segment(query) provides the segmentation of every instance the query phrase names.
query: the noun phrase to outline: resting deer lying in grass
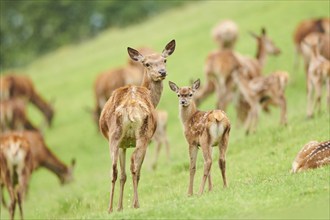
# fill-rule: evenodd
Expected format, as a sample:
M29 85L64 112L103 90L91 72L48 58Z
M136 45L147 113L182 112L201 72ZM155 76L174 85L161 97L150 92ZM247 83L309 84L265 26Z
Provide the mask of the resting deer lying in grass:
M139 207L138 192L137 190L140 177L141 166L143 162L147 147L156 129L156 123L155 108L159 103L163 88L163 81L166 77L167 73L166 68L166 58L174 52L175 48L175 41L173 40L166 45L162 54L150 54L144 56L132 48L128 48L129 56L134 60L143 64L144 68L144 74L142 86L137 86L131 85L119 88L114 91L102 110L100 117L99 124L100 129L103 135L109 142L109 147L112 164L112 186L110 194L109 213L113 211L113 200L115 185L117 178L117 162L119 157L121 171L120 184L120 190L118 210L123 210L123 195L124 185L126 181L125 161L126 155L126 149L132 147L136 147L131 158L131 171L133 179L133 186L134 192L133 205L134 209Z
M302 48L302 42L309 34L314 33L325 33L329 34L330 32L330 19L328 18L314 18L310 19L307 19L300 22L297 26L293 34L293 39L295 47L295 54L294 69L297 69L299 62L299 55L303 53Z
M309 169L313 169L316 168L330 164L330 141L319 142L315 141L312 141L308 143L300 150L292 164L292 173L295 173Z
M153 160L152 167L154 169L156 169L157 163L162 145L165 145L166 150L167 160L169 160L170 152L170 148L169 144L166 130L168 118L168 114L166 111L156 110L157 123L157 127L152 139L153 140L155 141L157 146L156 145L155 155L154 162Z
M190 165L190 178L188 192L189 197L193 194L193 183L196 170L196 163L198 147L200 146L204 159L204 173L200 187L199 194L203 193L206 180L208 179L209 183L209 190L212 190L211 172L210 174L212 162L212 146L218 146L220 152L219 165L222 175L224 188L227 186L226 173L226 152L228 145L230 129L230 121L222 110L216 110L204 112L198 110L193 99L194 94L200 85L200 80L195 81L191 87L183 87L179 88L175 83L169 81L169 85L172 91L176 92L179 98L180 117L184 128L185 137L189 145Z
M19 135L15 134L9 134L1 136L0 141L0 184L4 184L8 191L10 198L10 204L9 208L10 218L14 219L16 204L18 203L21 219L23 219L23 212L22 203L26 192L27 186L32 170L32 161L31 159L32 155L28 141L23 137ZM3 198L0 199L3 201ZM1 196L2 198L2 191Z
M28 118L27 116L26 109L26 104L24 100L18 98L15 98L7 100L3 101L0 101L0 128L2 132L4 132L10 130L37 130L37 129Z
M262 76L254 78L251 80L246 79L244 75L239 70L233 74L234 79L242 95L248 104L249 108L248 114L245 123L246 134L248 134L255 131L259 115L260 110L262 106L263 102L266 102L280 107L281 111L281 115L280 120L281 124L286 125L287 123L286 103L285 94L285 88L287 84L289 77L288 73L284 71L278 71L271 74L267 76Z
M220 50L225 49L233 49L239 34L238 27L236 23L234 21L230 20L224 20L219 23L213 28L211 33L212 37L217 44L219 45L220 49Z
M6 92L8 93L10 98L17 97L21 97L26 99L33 104L42 112L45 117L47 121L49 126L50 126L54 115L54 111L51 105L44 100L37 92L31 80L31 79L26 76L20 75L9 74L2 77L1 76L1 81L8 86L6 88L10 90Z
M105 72L98 75L94 83L94 94L96 102L95 108L93 114L94 119L98 127L98 123L101 111L104 105L111 95L114 90L121 87L129 84L136 85L140 85L142 81L143 77L143 66L138 62L134 61L130 59L125 67L110 70ZM146 47L141 47L139 50L142 55L154 53L152 52L154 51Z
M216 89L217 97L217 108L225 110L228 104L233 99L234 87L232 76L233 72L240 66L244 68L244 73L247 79L251 79L258 76L261 76L263 67L268 55L276 55L280 54L280 50L267 35L265 29L263 28L260 36L253 33L250 34L257 40L257 52L255 58L251 58L229 50L218 51L210 53L206 61L205 70L205 74L207 81L206 85L198 92L196 94L195 100L198 105L212 93L214 88ZM236 108L239 113L241 107L239 104Z
M319 44L321 43L319 42L312 44L312 45L308 43L303 41L303 44L310 49L310 57L307 74L307 117L310 118L314 115L314 109L318 109L319 113L321 111L321 107L322 87L323 82L326 82L327 92L327 108L330 113L330 61L324 58L320 53ZM313 92L315 93L313 99Z

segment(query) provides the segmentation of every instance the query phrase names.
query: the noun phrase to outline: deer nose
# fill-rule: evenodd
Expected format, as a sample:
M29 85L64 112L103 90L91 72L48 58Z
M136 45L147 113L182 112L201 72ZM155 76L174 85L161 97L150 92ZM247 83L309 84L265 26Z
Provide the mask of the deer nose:
M166 70L164 69L162 69L157 72L162 76L166 76Z
M180 103L182 105L186 104L185 103L185 101L181 100Z

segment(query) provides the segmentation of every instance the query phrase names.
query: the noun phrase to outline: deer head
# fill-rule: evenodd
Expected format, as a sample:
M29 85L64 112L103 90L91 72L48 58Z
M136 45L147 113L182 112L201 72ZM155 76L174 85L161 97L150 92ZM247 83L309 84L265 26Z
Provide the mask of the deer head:
M129 56L130 56L132 60L140 62L147 70L146 72L148 73L147 77L154 81L160 81L164 80L167 74L166 69L166 58L172 54L174 52L175 48L175 40L171 40L166 46L162 53L163 54L152 54L144 56L141 53L134 49L129 47L127 48Z
M261 33L260 36L252 32L250 32L250 35L255 38L258 42L258 45L264 49L267 54L274 55L278 55L282 52L281 51L274 43L268 36L267 38L266 30L264 27L261 29Z
M69 167L68 168L67 172L66 172L63 174L59 176L60 180L60 182L62 185L67 184L73 181L74 180L73 176L73 172L76 162L77 161L73 158L71 162L71 166Z
M174 83L170 81L169 82L170 89L175 92L176 92L179 98L179 105L181 105L183 107L188 107L193 101L193 96L196 91L200 86L200 80L198 79L193 83L191 87L184 87L180 88Z

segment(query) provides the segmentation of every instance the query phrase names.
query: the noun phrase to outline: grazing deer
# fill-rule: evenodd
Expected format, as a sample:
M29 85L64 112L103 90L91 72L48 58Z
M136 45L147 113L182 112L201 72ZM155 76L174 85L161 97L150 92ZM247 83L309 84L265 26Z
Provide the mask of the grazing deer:
M230 20L223 20L214 27L211 33L212 37L217 44L219 45L220 49L220 50L225 49L233 49L239 34L238 27L236 23L234 21Z
M330 19L328 18L311 18L313 19L308 19L304 20L299 23L294 31L293 35L293 39L295 47L295 54L294 69L298 69L297 68L299 64L299 55L303 53L302 52L301 44L307 35L317 32L318 33L330 33Z
M138 86L130 85L116 89L106 103L101 113L99 123L100 130L105 138L109 141L109 148L112 161L112 186L110 194L109 213L113 212L113 200L115 185L117 178L117 165L118 157L121 170L120 185L120 190L118 210L123 210L123 192L126 179L125 163L126 153L126 149L132 147L136 147L131 158L131 171L133 179L133 187L134 191L133 204L134 209L139 207L138 192L137 190L140 177L141 166L143 162L147 147L156 129L156 123L155 108L159 103L163 88L163 81L166 77L167 73L166 68L166 58L174 52L175 48L175 40L171 40L166 46L161 54L152 54L144 56L136 50L128 47L128 54L134 60L143 64L144 68L144 74L142 86Z
M33 161L33 170L43 167L47 169L56 175L60 181L61 184L65 184L69 183L73 181L73 171L75 164L75 159L72 159L70 167L68 166L59 159L56 156L50 149L47 145L41 133L36 131L25 131L20 134L27 139L31 146L31 150Z
M46 102L37 92L31 80L31 79L26 76L20 75L9 74L2 77L1 78L2 83L6 85L7 89L9 89L10 90L5 93L8 93L10 98L15 97L22 97L26 99L36 106L44 115L47 121L49 126L50 126L54 115L54 111L51 105Z
M261 76L263 67L265 63L267 55L276 55L280 54L280 50L266 34L266 30L262 28L260 37L258 34L250 33L257 41L257 52L255 58L251 58L229 50L218 51L210 53L206 61L205 70L205 74L207 81L206 85L198 92L196 94L195 100L198 105L212 93L212 89L216 89L217 97L217 108L225 110L227 105L233 97L234 83L233 85L232 74L241 65L247 78L251 79L258 76ZM239 106L236 108L239 113L241 106Z
M101 111L104 105L111 95L114 90L118 88L129 84L136 85L140 85L142 81L143 77L143 67L140 63L130 59L125 67L110 70L105 72L98 75L94 83L94 94L96 102L95 108L93 114L94 120L98 126L98 123ZM138 49L142 55L154 53L152 49L146 47L142 47Z
M316 168L330 164L330 140L322 142L312 141L304 145L304 147L300 150L292 164L292 173L295 173L309 169L313 169Z
M183 124L185 137L189 145L190 165L190 178L188 192L189 197L193 194L193 183L196 170L196 162L198 147L200 147L203 153L204 161L204 173L200 187L199 194L203 193L206 180L208 178L209 186L209 190L212 190L211 172L210 174L212 162L212 146L218 146L220 152L219 165L222 175L224 188L227 186L226 173L226 162L225 158L229 139L230 127L230 121L222 110L216 110L204 112L198 110L193 99L193 95L200 85L200 81L199 79L190 87L183 87L179 88L175 83L169 81L169 85L172 91L176 92L179 98L180 116L182 124Z
M32 157L29 143L25 138L19 135L15 134L7 134L0 137L0 177L1 181L0 185L3 184L5 185L8 191L10 198L10 203L9 208L10 218L14 220L14 216L17 202L19 208L21 219L23 219L23 212L22 203L26 192L27 186L32 170L32 162L31 157ZM0 199L3 201L3 198ZM2 191L1 196L2 198Z
M10 130L38 130L27 117L26 108L26 104L24 100L18 98L14 98L8 100L0 101L0 128L2 132L4 132Z
M320 41L316 43L312 44L306 43L308 42L303 41L303 44L310 49L310 57L307 74L307 117L310 118L314 115L314 109L318 109L320 113L321 109L322 85L324 81L326 82L327 92L327 107L330 112L330 61L323 57L320 53L319 45ZM313 97L313 93L315 90L314 99Z
M166 150L167 160L169 160L170 152L170 148L169 144L166 130L168 117L168 113L166 111L156 110L157 123L157 127L153 137L154 138L151 139L155 141L157 146L155 152L155 156L154 160L152 164L152 168L155 169L156 169L158 159L159 155L162 145L165 145Z
M246 134L248 134L255 131L259 115L260 110L263 102L267 102L267 104L272 104L281 108L280 124L287 125L286 101L285 96L285 88L287 84L289 77L288 73L284 71L277 71L267 76L256 77L250 80L246 79L244 75L239 71L233 73L234 81L235 81L242 95L246 101L249 105L249 109L247 117L245 124Z

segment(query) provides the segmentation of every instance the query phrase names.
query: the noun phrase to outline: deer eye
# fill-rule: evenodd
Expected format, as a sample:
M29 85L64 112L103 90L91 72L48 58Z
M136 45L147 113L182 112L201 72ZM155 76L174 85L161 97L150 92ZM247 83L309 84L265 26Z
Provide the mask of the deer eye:
M189 97L192 97L193 94L189 94Z
M164 63L168 62L166 61L168 60L164 59Z
M180 94L179 94L176 96L180 97Z
M150 67L150 64L148 63L145 64L146 67Z

